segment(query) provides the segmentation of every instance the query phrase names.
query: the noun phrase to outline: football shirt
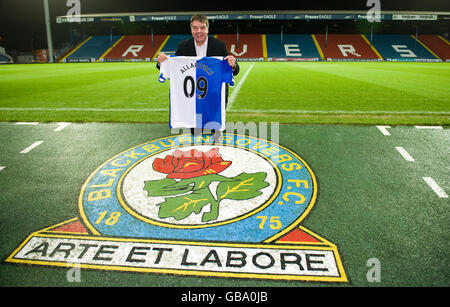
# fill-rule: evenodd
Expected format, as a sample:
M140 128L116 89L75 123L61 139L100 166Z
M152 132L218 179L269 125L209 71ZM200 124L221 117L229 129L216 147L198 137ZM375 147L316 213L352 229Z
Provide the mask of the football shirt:
M170 122L169 124L171 128L199 128L214 129L222 131L225 129L225 84L227 83L233 86L234 82L232 68L223 57L196 57L172 56L160 65L160 72L159 81L163 83L166 79L170 79L170 88L169 92L170 102Z

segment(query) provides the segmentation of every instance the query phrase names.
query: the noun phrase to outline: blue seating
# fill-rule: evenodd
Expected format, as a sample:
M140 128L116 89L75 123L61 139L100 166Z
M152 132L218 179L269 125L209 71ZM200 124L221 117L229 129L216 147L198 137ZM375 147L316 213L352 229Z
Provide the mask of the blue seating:
M178 34L174 34L176 35L171 35L166 43L163 47L161 51L162 52L166 53L168 55L174 55L177 49L179 43L184 40L192 37L192 35Z
M11 63L11 61L9 57L5 55L0 54L0 63Z
M121 36L118 35L114 36L105 35L107 36L94 36L86 42L77 50L68 57L66 58L67 62L88 62L93 59L97 59L113 45Z
M281 41L281 35L275 34L266 34L267 50L268 58L277 59L300 59L309 60L313 59L320 60L320 55L315 45L311 35L303 34L296 35L294 34L284 34Z
M372 44L384 58L388 61L440 61L412 36L408 35L392 35L378 34L373 36ZM367 35L367 39L371 38Z
M243 60L266 58L270 61L320 61L322 56L331 59L348 59L352 57L347 54L342 54L342 50L337 49L336 45L342 42L353 47L358 46L358 51L363 53L363 60L380 60L380 56L387 61L442 61L425 46L426 42L417 41L413 35L374 34L372 38L372 48L371 49L361 35L344 35L330 34L328 38L329 48L323 46L324 36L316 33L316 43L312 34L270 34L265 35L257 34L240 34L241 41L246 51L239 49L237 54L231 50L234 43L235 36L231 34L218 35L227 45L230 53ZM104 35L106 36L93 36L62 61L71 62L91 62L97 60L122 37L118 35L114 36ZM161 47L162 40L157 41L159 45L153 48L172 56L176 52L178 45L181 41L193 37L189 34L176 34L170 36ZM368 42L371 38L367 35L364 35ZM263 38L266 37L265 45ZM358 59L359 55L353 58Z

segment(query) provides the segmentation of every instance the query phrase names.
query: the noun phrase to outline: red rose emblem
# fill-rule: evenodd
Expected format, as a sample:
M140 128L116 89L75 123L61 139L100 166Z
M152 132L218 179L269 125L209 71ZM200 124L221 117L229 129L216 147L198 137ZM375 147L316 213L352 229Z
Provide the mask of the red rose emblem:
M175 150L173 154L167 156L163 159L159 158L155 158L153 165L153 169L159 172L167 174L167 178L178 179L184 179L219 173L226 169L231 165L232 161L224 161L218 152L219 148L215 148L205 153L194 149L187 151Z

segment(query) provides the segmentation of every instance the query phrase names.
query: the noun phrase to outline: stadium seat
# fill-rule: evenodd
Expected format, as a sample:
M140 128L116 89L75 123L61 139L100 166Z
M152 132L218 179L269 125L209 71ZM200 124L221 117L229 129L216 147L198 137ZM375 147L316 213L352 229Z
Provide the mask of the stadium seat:
M324 55L327 60L343 60L350 61L371 60L380 61L382 60L375 50L371 48L370 44L364 36L356 34L338 35L340 34L329 34L327 37L323 34L316 34L315 36L320 47Z
M122 37L117 35L113 36L106 35L108 36L93 36L83 42L68 56L64 60L67 62L90 62L95 61L103 55L113 44Z
M170 35L167 41L162 48L161 51L162 52L166 53L168 55L174 55L177 49L179 43L184 40L189 38L193 36L192 35L182 34L178 34L174 35Z
M438 35L427 35L423 34L425 35L419 35L418 39L421 42L425 45L436 55L441 59L444 61L450 61L450 42L443 37Z
M149 60L153 58L156 52L164 41L168 35L153 35L153 42L151 35L126 35L121 38L113 47L107 54L101 58L105 61L134 61Z
M264 58L263 41L261 34L241 34L238 36L235 34L220 34L216 36L225 42L229 53L233 55L237 58L241 60L261 60Z
M267 52L269 60L275 61L284 60L291 60L316 61L321 59L320 53L316 47L311 35L302 34L298 35L292 34L286 34L281 37L281 35L275 34L266 35L267 48Z
M6 55L2 54L0 54L0 64L13 63L12 59Z
M378 34L373 35L371 43L369 35L351 34L329 34L326 38L325 34L286 34L282 36L278 34L219 34L214 36L225 42L229 53L241 60L297 61L316 61L320 60L339 61L380 61L384 59L388 61L450 61L450 44L443 36L433 35L420 35L418 39L411 35L400 35ZM175 54L179 43L183 40L193 37L189 34L161 35L154 35L152 40L151 36L147 35L105 36L94 36L90 37L78 45L67 48L60 54L63 62L121 61L152 61L160 51L170 55Z
M408 35L395 35L377 34L373 36L373 45L387 61L439 61L441 60L434 55L424 46L412 36ZM366 39L370 39L367 35Z

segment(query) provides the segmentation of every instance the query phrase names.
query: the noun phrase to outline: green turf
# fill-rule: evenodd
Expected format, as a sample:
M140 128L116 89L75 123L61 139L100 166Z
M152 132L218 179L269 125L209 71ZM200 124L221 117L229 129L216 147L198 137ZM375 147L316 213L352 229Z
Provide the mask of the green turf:
M437 112L450 111L449 100L450 90L447 85L450 81L450 66L446 64L392 63L362 63L358 62L316 63L266 63L255 65L251 75L243 86L242 95L234 106L235 108L268 110L272 109L287 111L294 110L335 112L339 111L346 112L358 111L363 112L425 112L432 111Z
M392 136L386 137L375 127L365 126L280 125L280 144L292 150L308 162L317 178L319 189L318 200L302 225L337 245L349 280L344 286L449 286L449 266L448 199L440 199L422 180L422 176L432 176L448 193L450 176L448 170L449 130L420 130L413 127L394 127L389 130ZM97 167L118 153L139 144L171 133L166 124L72 124L60 132L53 132L58 125L54 123L24 126L0 122L0 165L7 167L0 172L1 195L0 202L3 206L0 216L2 234L0 248L0 286L152 286L159 287L182 286L189 287L204 286L232 287L261 286L287 287L308 286L329 286L329 283L200 277L106 271L83 269L81 273L81 283L69 283L66 278L68 268L13 264L2 261L11 253L33 232L78 216L79 212L77 202L82 184ZM367 260L377 257L381 264L381 282L371 283L367 279ZM395 150L395 146L404 146L415 159L414 163L405 161ZM43 144L26 155L18 153L36 140L44 140Z
M450 121L450 63L326 62L287 63L263 62L252 63L240 62L241 72L236 78L236 86L251 66L249 73L227 113L227 121L277 121L281 123L346 124L433 124L449 125ZM146 122L165 123L168 118L168 82L161 84L157 81L158 73L153 63L84 63L80 64L0 65L0 121L55 121L88 122L96 121L119 122Z
M97 63L93 64L0 65L0 121L141 122L162 123L157 125L137 124L74 124L60 132L54 132L55 123L26 126L0 123L1 165L7 167L0 172L0 182L3 188L0 201L4 206L1 216L2 241L0 253L2 261L32 232L78 216L77 201L81 185L96 167L119 152L152 139L170 134L168 126L168 85L157 82L158 72L152 63ZM389 138L384 136L374 127L360 126L280 125L280 143L296 152L310 164L319 181L319 195L317 203L302 225L318 233L337 245L352 286L448 286L448 199L438 199L421 178L430 175L448 192L448 130L420 130L410 127L393 127ZM344 124L433 124L448 125L450 121L450 63L241 63L241 74L235 79L238 85L250 67L252 68L227 114L228 121L277 121L281 123ZM117 286L268 286L285 287L330 284L261 280L203 278L150 274L134 274L109 271L82 270L82 284L69 284L66 279L67 269L2 263L0 267L0 286L86 286L90 285ZM369 283L366 278L367 260L375 257L381 261L381 283ZM416 159L415 163L406 162L395 149L402 145ZM18 152L37 140L44 140L43 145L24 156Z

